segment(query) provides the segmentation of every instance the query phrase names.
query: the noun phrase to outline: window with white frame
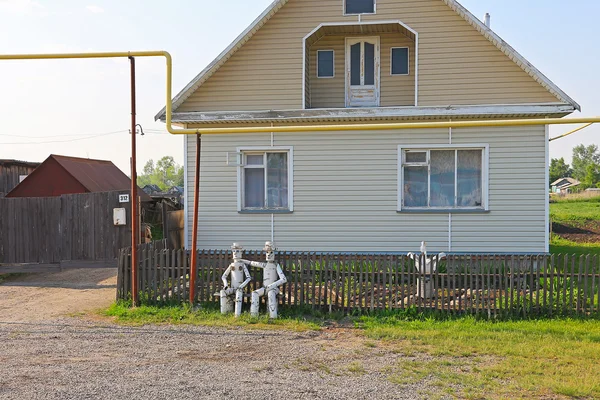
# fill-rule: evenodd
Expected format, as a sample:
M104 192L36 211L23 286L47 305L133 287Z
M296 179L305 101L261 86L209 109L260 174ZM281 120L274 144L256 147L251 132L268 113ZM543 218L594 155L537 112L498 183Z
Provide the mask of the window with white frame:
M334 61L334 50L317 50L317 78L333 78L335 74Z
M344 15L369 14L374 14L376 11L376 0L344 0Z
M391 50L391 75L409 75L409 47L392 47Z
M242 164L238 168L238 186L239 190L238 197L238 211L292 211L292 179L291 148L270 148L265 150L257 149L241 149Z
M447 148L400 148L401 164L399 174L400 178L399 203L401 209L486 209L487 205L486 174L487 156L485 147L451 147Z

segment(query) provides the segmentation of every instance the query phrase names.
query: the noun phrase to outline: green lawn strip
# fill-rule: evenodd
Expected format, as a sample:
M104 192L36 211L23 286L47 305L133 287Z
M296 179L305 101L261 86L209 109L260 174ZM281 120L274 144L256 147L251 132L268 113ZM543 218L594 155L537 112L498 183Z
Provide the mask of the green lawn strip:
M241 327L251 329L263 329L267 330L278 329L285 329L300 332L320 329L320 320L316 318L312 319L304 318L298 315L284 315L276 320L270 320L266 315L255 318L250 317L248 313L244 313L240 318L236 318L232 315L223 315L213 307L209 306L193 310L189 305L155 306L144 305L132 309L127 302L119 302L112 305L106 310L102 311L103 315L113 317L117 323L129 325L163 324L182 324L217 327Z
M430 377L446 392L463 398L554 398L558 396L584 398L600 398L600 381L598 373L600 358L600 320L532 320L496 322L481 321L468 317L445 321L430 319L408 321L391 317L361 317L358 324L369 338L391 340L399 352L417 357L401 362L390 380L399 384L407 384ZM418 354L429 356L423 360Z
M591 254L600 255L600 243L580 243L567 240L562 238L558 235L554 234L550 242L550 252L553 254L569 254L582 255Z
M582 200L578 201L563 201L550 204L550 216L553 222L558 223L564 223L571 224L581 222L600 220L600 201L597 199L591 199L594 201L586 201Z

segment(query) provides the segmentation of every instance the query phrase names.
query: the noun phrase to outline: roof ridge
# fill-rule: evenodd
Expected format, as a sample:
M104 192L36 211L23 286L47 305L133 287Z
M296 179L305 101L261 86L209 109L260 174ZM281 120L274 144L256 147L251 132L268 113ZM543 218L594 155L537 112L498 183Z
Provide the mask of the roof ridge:
M523 70L559 100L571 105L581 112L581 106L534 66L490 28L489 28L456 0L440 0L472 26ZM230 58L276 13L290 0L274 0L238 37L205 68L172 99L172 109L175 110L186 100ZM155 116L155 121L165 117L166 107L163 107Z
M87 162L91 161L115 164L111 162L113 161L108 160L104 160L87 158L59 155L56 154L52 154L49 156L55 159L60 158L74 160L83 161Z

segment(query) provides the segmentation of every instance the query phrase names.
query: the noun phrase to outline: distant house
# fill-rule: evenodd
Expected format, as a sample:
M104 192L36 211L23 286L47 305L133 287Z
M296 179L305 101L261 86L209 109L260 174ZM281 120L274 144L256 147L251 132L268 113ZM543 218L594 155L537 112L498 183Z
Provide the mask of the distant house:
M556 193L563 194L571 193L572 189L580 185L581 183L575 179L568 177L564 177L566 178L561 178L557 180L551 184L552 193Z
M124 190L129 190L131 186L131 179L126 175L110 161L86 159L56 155L51 155L10 192L5 196L14 198L21 197L55 197L67 194L75 194ZM143 201L151 201L150 197L139 188L137 193Z
M14 160L0 159L0 198L4 197L9 192L15 187L26 177L41 164L39 163Z

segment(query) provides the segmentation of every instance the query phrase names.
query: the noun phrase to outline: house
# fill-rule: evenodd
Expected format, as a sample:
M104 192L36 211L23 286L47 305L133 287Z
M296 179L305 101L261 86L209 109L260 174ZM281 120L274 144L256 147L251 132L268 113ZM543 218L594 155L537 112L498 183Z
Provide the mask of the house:
M578 180L568 177L564 177L566 178L561 178L557 180L551 184L552 193L566 194L571 193L572 190L581 184Z
M36 168L41 164L39 163L14 160L0 159L0 198L4 197L9 192Z
M126 175L110 161L86 159L56 155L51 155L10 192L6 196L7 198L26 197L56 197L65 194L72 194L126 190L131 190L131 179ZM138 188L138 194L142 201L151 201L150 197Z
M399 252L418 251L421 241L427 241L430 251L514 253L541 253L549 251L548 172L549 150L548 126L523 125L514 127L495 127L434 129L302 131L266 134L221 134L201 135L198 248L227 249L235 240L250 249L260 249L266 240L273 240L281 250ZM236 39L173 99L173 123L188 128L228 127L380 123L562 117L581 109L577 103L502 39L455 0L276 0ZM185 138L186 214L186 242L191 243L195 183L196 135ZM155 118L165 120L164 108Z

